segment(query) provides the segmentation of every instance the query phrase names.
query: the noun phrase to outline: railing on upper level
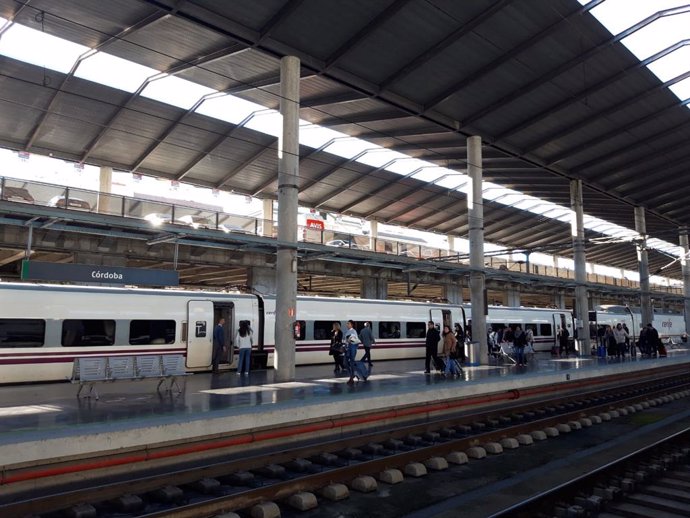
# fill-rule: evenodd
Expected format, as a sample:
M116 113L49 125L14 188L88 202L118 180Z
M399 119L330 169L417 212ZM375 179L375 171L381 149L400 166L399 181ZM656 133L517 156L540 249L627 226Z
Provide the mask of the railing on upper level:
M164 224L171 224L194 229L208 229L226 233L240 233L277 238L277 225L274 221L173 203L167 203L149 199L131 197L72 187L67 187L0 176L0 199L9 201L144 220L154 227ZM396 240L349 234L334 230L323 230L299 226L297 239L302 242L392 255L402 258L432 260L469 265L469 258L454 251ZM574 279L574 270L510 260L500 257L486 257L486 266L494 269L525 273L562 279ZM639 283L631 280L589 273L587 277L588 282L635 289L639 287ZM653 285L655 290L678 295L682 295L682 288L663 285Z

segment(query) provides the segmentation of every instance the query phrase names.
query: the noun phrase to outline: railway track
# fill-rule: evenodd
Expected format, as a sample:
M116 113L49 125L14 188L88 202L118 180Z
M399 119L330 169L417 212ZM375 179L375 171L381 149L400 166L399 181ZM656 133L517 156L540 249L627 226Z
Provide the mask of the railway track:
M61 490L42 486L39 498L30 492L16 494L11 501L0 506L0 517L22 516L96 518L138 516L198 517L251 509L259 505L259 516L277 516L279 506L306 510L319 502L336 501L348 495L349 491L366 492L375 489L379 483L395 484L406 477L417 478L428 472L445 470L449 463L463 464L472 459L510 449L564 433L662 405L690 395L687 375L674 378L585 394L528 404L516 404L509 408L465 415L405 426L397 426L351 437L334 440L320 440L284 451L257 454L250 457L217 462L124 481L102 481L79 490Z
M652 517L677 518L690 516L690 437L690 427L655 442L587 474L576 478L554 489L537 495L491 516L491 518L536 518L556 516L573 517L598 516L602 518L627 517Z

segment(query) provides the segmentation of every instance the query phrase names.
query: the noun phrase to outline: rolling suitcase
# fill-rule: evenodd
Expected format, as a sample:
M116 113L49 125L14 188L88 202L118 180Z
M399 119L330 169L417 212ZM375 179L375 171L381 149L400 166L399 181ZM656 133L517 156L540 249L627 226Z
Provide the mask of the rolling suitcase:
M436 357L432 360L434 360L434 364L436 371L441 372L441 373L445 372L445 362L442 358L438 357Z
M370 374L370 369L368 366L368 364L362 361L354 361L355 372L355 376L362 381L366 381Z

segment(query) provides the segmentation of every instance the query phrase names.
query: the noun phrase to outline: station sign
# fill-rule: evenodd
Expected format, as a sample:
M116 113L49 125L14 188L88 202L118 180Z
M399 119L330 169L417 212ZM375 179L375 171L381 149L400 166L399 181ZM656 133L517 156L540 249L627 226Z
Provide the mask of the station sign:
M306 227L310 229L317 230L321 230L321 231L325 229L325 225L323 221L321 220L311 219L307 219L306 222Z
M179 272L172 270L132 268L109 266L99 266L80 264L64 264L22 260L21 280L46 281L65 281L81 283L115 284L122 285L171 286L179 286Z

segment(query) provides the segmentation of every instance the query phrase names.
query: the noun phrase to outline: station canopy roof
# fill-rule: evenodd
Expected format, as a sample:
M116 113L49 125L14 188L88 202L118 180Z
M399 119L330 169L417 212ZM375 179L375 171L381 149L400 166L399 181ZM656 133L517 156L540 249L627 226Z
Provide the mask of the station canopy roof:
M466 158L468 136L482 136L483 148L485 239L508 248L571 255L570 179L583 180L588 262L637 270L634 206L645 207L647 234L668 245L678 245L678 228L690 224L690 169L690 111L676 88L688 85L689 68L668 77L647 67L674 60L688 63L688 39L669 41L645 59L633 53L630 39L670 20L690 26L688 7L669 1L647 2L660 11L647 13L612 34L594 16L597 10L621 4L620 0L581 2L574 0L232 0L148 0L0 0L0 71L0 146L121 169L262 197L277 197L277 137L273 129L279 104L280 58L291 54L301 59L300 204L413 228L466 237L468 233ZM673 261L664 244L650 248L650 272L658 272ZM663 274L679 278L680 266L677 260ZM15 46L26 29L31 45ZM39 50L38 57L23 57L28 46Z

